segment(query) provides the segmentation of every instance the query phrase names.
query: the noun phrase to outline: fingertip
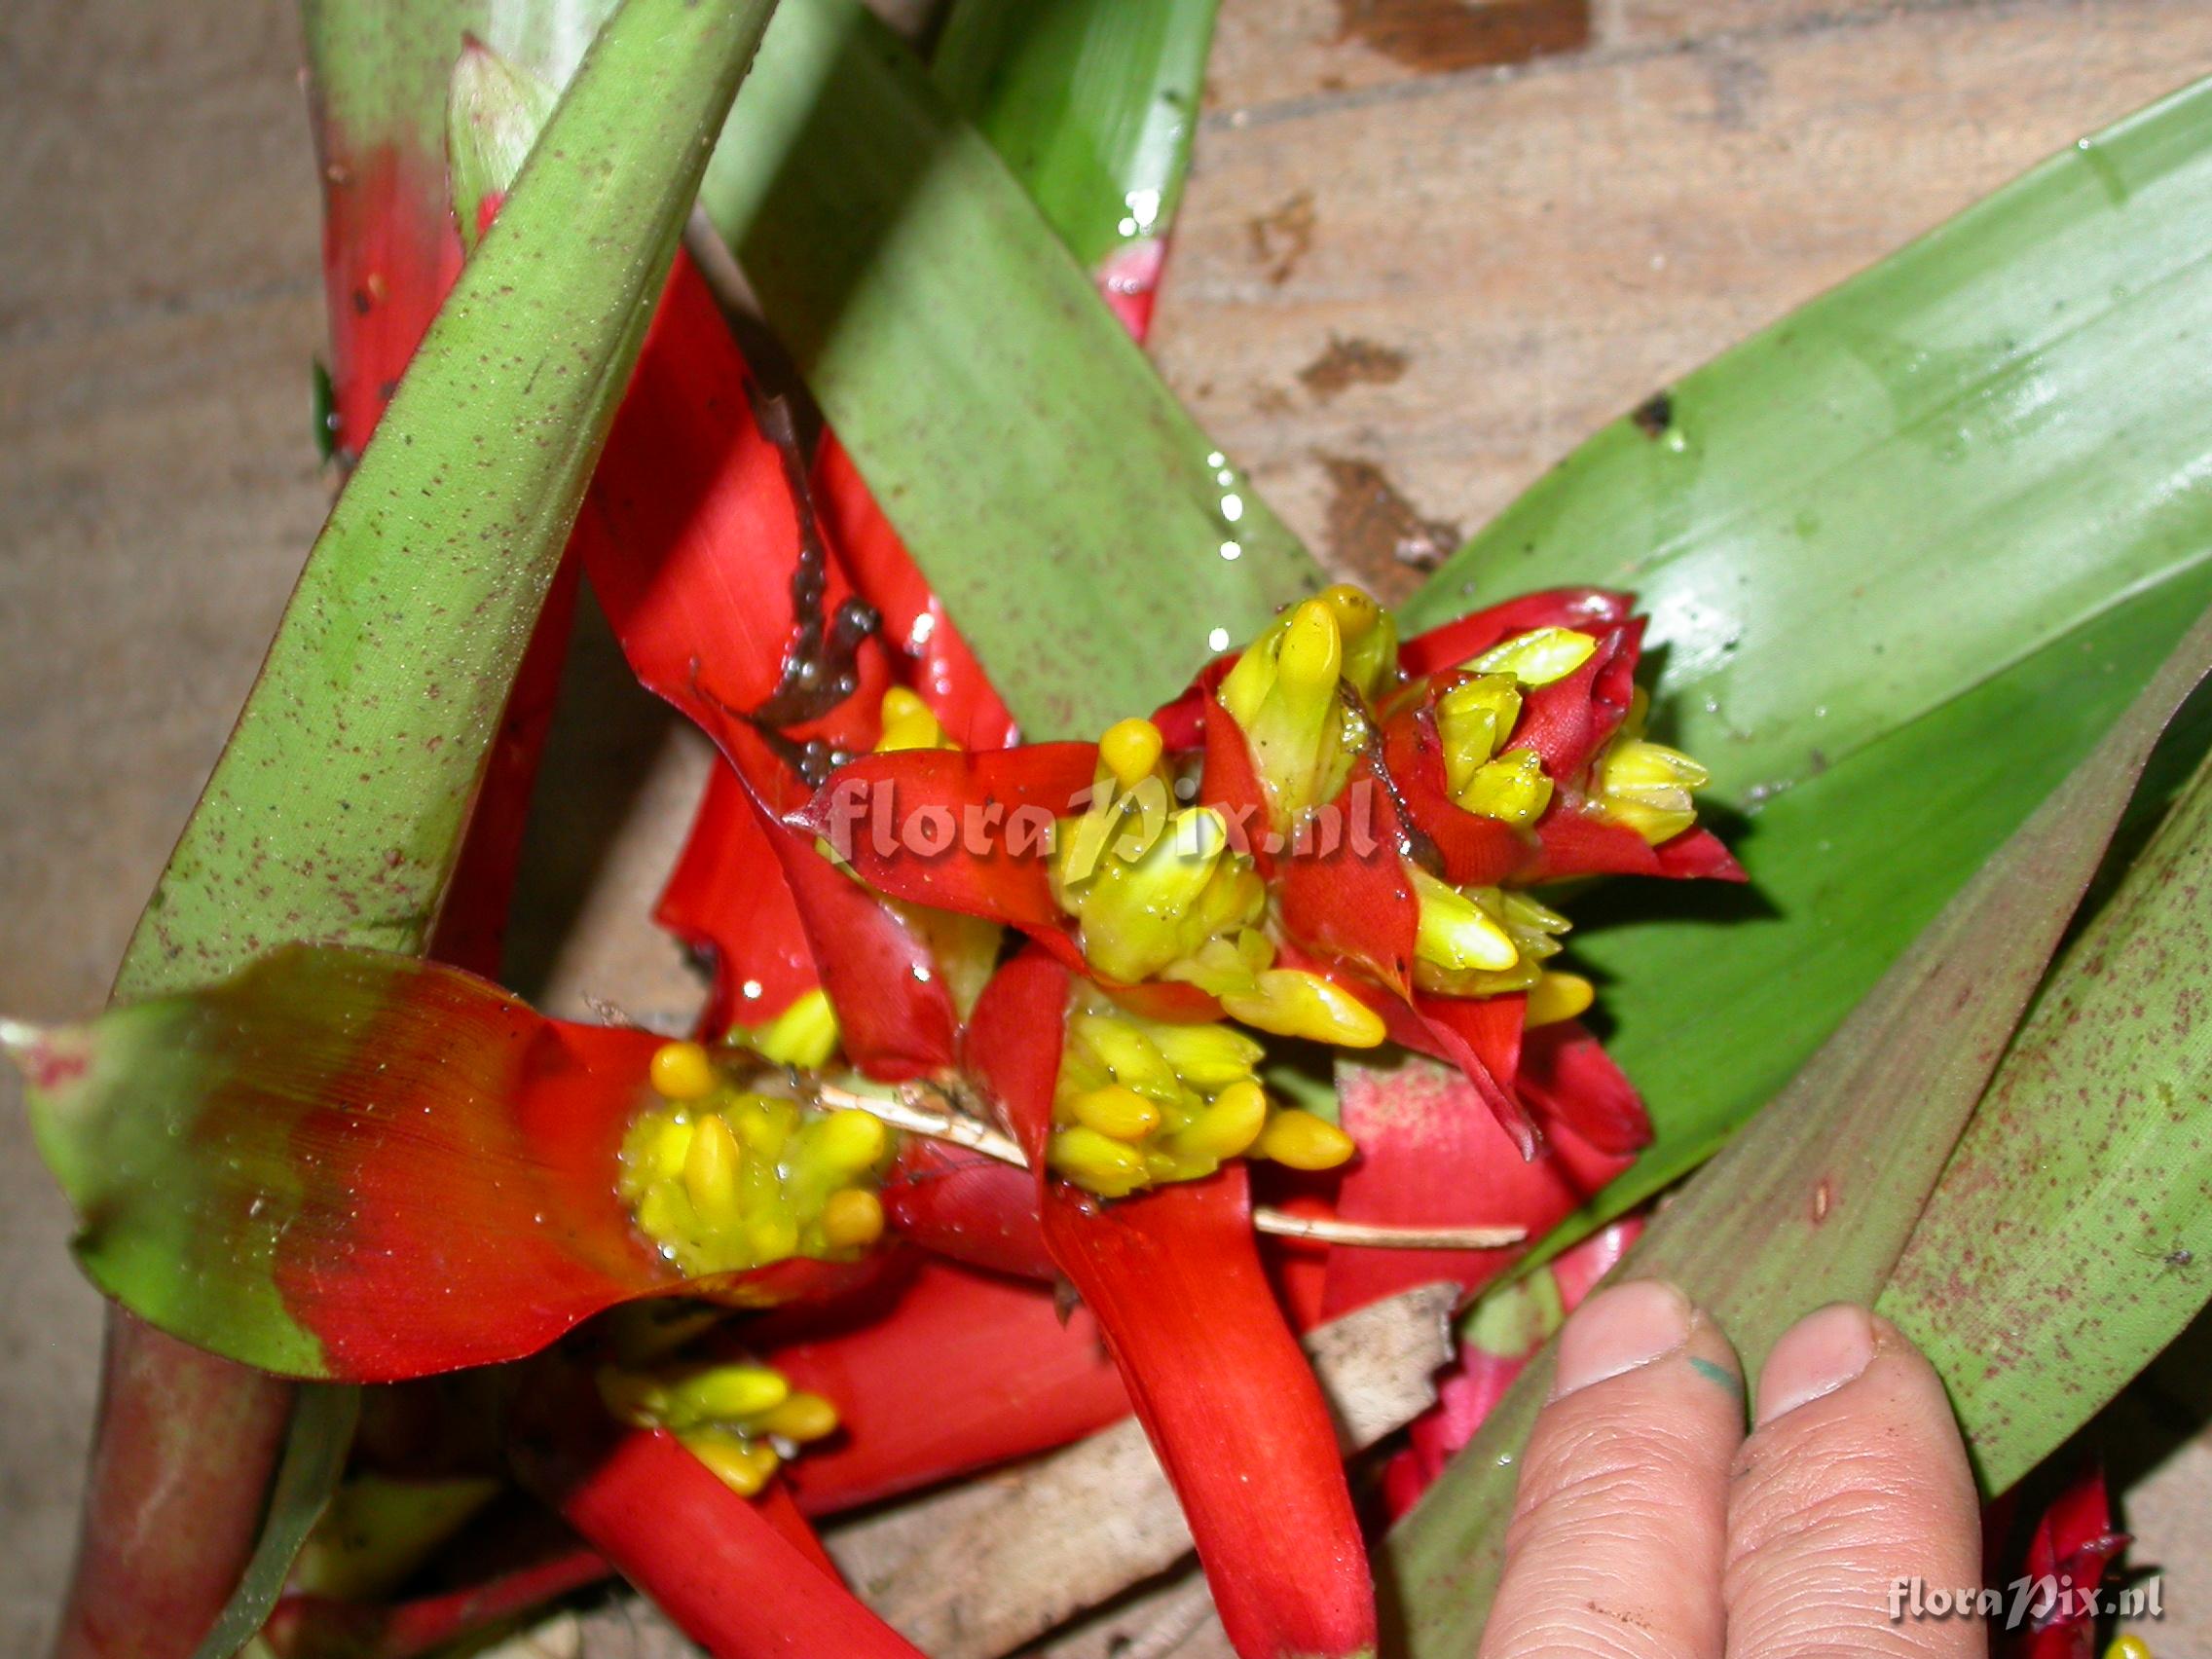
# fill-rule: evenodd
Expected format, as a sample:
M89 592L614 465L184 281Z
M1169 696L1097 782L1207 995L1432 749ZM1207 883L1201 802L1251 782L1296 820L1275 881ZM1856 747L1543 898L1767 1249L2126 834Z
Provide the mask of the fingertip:
M1788 1413L1841 1388L1861 1377L1874 1359L1880 1340L1874 1317L1865 1308L1839 1302L1821 1309L1799 1320L1777 1341L1757 1378L1755 1422L1762 1427Z
M1694 1310L1687 1297L1671 1283L1660 1279L1641 1279L1609 1286L1588 1300L1570 1317L1561 1334L1551 1399L1563 1399L1586 1387L1639 1368L1686 1346L1690 1337Z

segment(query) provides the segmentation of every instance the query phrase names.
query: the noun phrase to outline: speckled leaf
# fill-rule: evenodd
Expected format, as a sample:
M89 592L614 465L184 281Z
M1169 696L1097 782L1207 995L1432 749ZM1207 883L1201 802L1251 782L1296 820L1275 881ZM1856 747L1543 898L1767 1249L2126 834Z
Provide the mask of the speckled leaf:
M2212 327L2212 87L2197 87L2084 143L1695 374L1580 448L1441 571L1411 608L1415 626L1534 585L1580 580L1636 589L1652 614L1651 648L1663 659L1661 731L1711 766L1723 832L1748 868L1755 897L1616 886L1578 904L1574 957L1601 973L1610 1051L1646 1095L1657 1142L1553 1247L1679 1177L1777 1090L1918 931L2088 750L2212 595L2212 376L2202 345Z
M1320 585L1320 571L1179 406L1093 291L1088 278L987 142L954 116L907 50L852 0L796 0L783 8L710 168L702 199L870 487L1030 735L1087 734L1173 694L1207 651L1255 632L1279 603Z
M1878 1307L1919 1342L1945 1377L1985 1486L2001 1490L2051 1453L2179 1333L2212 1297L2212 769L2203 768L2096 918L2069 945L1959 1146Z
M2185 699L2212 667L2212 617L2199 621L2107 739L1945 908L1777 1100L1653 1219L1621 1272L1671 1278L1716 1317L1754 1375L1772 1342L1795 1319L1829 1301L1874 1302L1932 1200L1959 1177L1945 1167L2105 851L2157 743ZM1480 1634L1503 1547L1521 1446L1549 1381L1539 1372L1519 1385L1388 1540L1415 1656L1471 1651ZM2017 1308L2040 1299L2052 1281L2102 1305L2088 1257L2050 1251L2026 1274L2017 1252L1998 1251L1982 1306L1993 1328L2012 1328ZM2081 1147L2071 1088L2043 1094L2040 1117L2012 1127ZM1945 1238L1929 1259L1948 1270L1984 1233ZM1986 1228L2008 1213L2002 1198L1974 1218ZM2157 1346L2134 1348L2128 1374L2148 1361ZM2201 955L2202 921L2182 924ZM2207 1161L2199 1148L2195 1161L2200 1207ZM2074 1427L2088 1412L2058 1410ZM2207 1055L2200 1041L2194 1065L2200 1075Z
M770 8L760 0L631 0L599 39L496 228L460 280L316 543L253 692L132 942L119 988L132 997L207 978L288 938L330 938L398 949L418 948L435 909L491 734L663 277L703 161L696 135L715 127L747 64Z

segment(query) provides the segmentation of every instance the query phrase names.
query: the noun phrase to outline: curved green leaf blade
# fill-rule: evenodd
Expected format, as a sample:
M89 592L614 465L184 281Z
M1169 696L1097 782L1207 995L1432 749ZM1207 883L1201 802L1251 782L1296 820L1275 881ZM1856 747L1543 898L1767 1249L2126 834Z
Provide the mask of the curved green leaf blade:
M1416 627L1506 593L1565 581L1634 587L1652 614L1666 733L1712 767L1714 800L1751 816L1729 838L1771 911L1748 917L1714 896L1611 890L1581 911L1574 955L1601 974L1609 1051L1647 1096L1660 1139L1592 1214L1617 1212L1690 1168L1784 1082L1897 953L2081 756L2212 595L2212 376L2198 344L2212 327L2212 87L2197 87L2056 160L1697 373L1586 444L1445 567L1410 608Z
M987 143L953 115L909 53L853 0L796 0L783 8L710 167L701 198L837 433L1027 731L1036 736L1089 732L1172 695L1208 651L1254 634L1278 605L1321 585L1321 571L1186 414L1097 298L1087 276Z
M697 136L718 125L767 21L767 0L629 0L596 43L497 226L453 291L313 552L253 692L132 941L119 988L129 997L206 979L289 938L333 939L395 949L419 948L434 912L490 737L675 246L705 158Z
M2154 1358L2212 1299L2212 763L2205 764L2095 920L2071 943L1965 1135L1877 1307L1923 1346L1947 1382L1985 1487L2002 1491L2054 1450Z
M358 1388L312 1383L300 1389L259 1540L240 1585L217 1622L195 1651L192 1659L230 1659L258 1635L282 1593L296 1558L326 1509L343 1473L359 1412Z
M1018 0L959 0L948 17L932 61L932 74L949 102L995 149L1082 265L1093 270L1122 247L1165 235L1179 202L1189 161L1218 0L1070 0L1045 7Z
M1794 1319L1830 1301L1874 1302L1906 1249L1959 1141L2121 818L2162 731L2212 666L2212 616L2199 621L2108 738L2038 810L1895 965L1785 1092L1656 1216L1621 1270L1622 1275L1670 1277L1724 1328L1753 1376L1773 1343ZM1522 1445L1549 1384L1548 1365L1527 1376L1388 1541L1413 1654L1471 1652L1479 1638L1501 1559ZM1985 1306L1992 1321L2009 1324L2019 1283L2006 1283ZM2044 1100L2044 1132L2068 1134L2072 1111Z

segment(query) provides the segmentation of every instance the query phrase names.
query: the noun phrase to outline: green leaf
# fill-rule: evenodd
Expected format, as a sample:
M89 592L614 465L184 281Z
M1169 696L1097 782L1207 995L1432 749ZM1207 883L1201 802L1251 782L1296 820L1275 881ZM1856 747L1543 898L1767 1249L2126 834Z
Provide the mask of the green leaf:
M1780 1334L1802 1314L1834 1300L1873 1303L1908 1245L1950 1158L2104 853L2162 731L2212 665L2212 615L2192 632L2109 737L1984 867L1881 980L1785 1092L1655 1217L1621 1270L1624 1276L1667 1276L1714 1316L1753 1374ZM1548 1367L1533 1367L1389 1540L1414 1655L1473 1651L1502 1556L1520 1447L1548 1387ZM2039 1124L2045 1135L2070 1137L2075 1116L2071 1088L2062 1102L2046 1089ZM1992 1323L2011 1326L2017 1283L2004 1283L1987 1305ZM2202 921L2194 922L2194 940L2212 972ZM2029 1074L2048 1080L2051 1069L2029 1062ZM2157 1349L2135 1351L2133 1370Z
M118 992L132 998L209 979L287 939L321 939L407 950L421 947L453 859L488 743L668 265L705 158L698 137L719 124L769 15L766 0L630 0L598 40L498 224L454 289L315 546L242 716L131 942Z
M1664 734L1712 767L1724 831L1750 871L1757 900L1616 886L1576 905L1575 957L1599 972L1609 1049L1650 1102L1658 1142L1555 1246L1679 1176L1775 1092L1892 959L2107 727L2212 593L2212 401L2196 365L2212 316L2212 88L2197 87L2085 142L1700 371L1585 444L1450 562L1410 608L1414 626L1529 587L1589 581L1638 589L1652 614Z
M2069 947L1997 1075L1877 1306L1928 1352L1948 1383L1984 1486L2001 1491L2052 1452L2175 1337L2212 1298L2212 1266L2205 1261L2212 1218L2212 1131L2204 1103L2212 1093L2212 763L2206 763L2106 904Z
M1165 235L1179 202L1188 166L1218 0L1069 0L1044 7L1021 0L959 0L947 18L932 63L933 76L949 102L992 145L1082 265L1093 269L1122 246Z
M454 65L448 100L447 157L453 208L462 244L472 255L479 240L478 212L488 198L502 197L511 188L558 102L559 90L471 37Z
M231 1659L260 1632L282 1593L296 1558L329 1503L343 1472L358 1414L359 1391L352 1387L312 1384L300 1389L262 1531L242 1580L221 1616L195 1651L192 1659Z
M1321 586L1321 571L1189 418L1097 298L1085 273L984 139L957 119L903 46L852 0L794 0L783 8L709 169L702 200L841 440L1030 734L1088 733L1175 693L1209 650L1255 634L1281 603Z

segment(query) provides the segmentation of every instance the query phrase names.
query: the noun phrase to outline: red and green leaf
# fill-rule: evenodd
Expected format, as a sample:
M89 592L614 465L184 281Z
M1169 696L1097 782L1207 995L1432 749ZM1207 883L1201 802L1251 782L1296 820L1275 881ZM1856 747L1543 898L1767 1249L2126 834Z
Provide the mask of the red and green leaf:
M82 1026L5 1030L8 1049L27 1077L34 1132L82 1221L77 1256L99 1288L158 1327L232 1358L285 1376L379 1382L521 1357L541 1348L592 1313L627 1299L671 1292L684 1281L640 1235L615 1189L622 1134L649 1096L645 1069L660 1040L644 1032L551 1021L476 977L396 954L294 946L209 989L123 1007ZM765 1306L860 1282L870 1265L793 1258L751 1273L692 1281L691 1289L741 1305Z

